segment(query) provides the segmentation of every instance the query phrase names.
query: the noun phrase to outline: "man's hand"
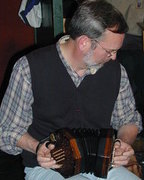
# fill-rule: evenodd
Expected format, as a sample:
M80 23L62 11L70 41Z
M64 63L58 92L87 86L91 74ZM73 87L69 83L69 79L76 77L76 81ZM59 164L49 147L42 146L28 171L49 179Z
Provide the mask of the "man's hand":
M114 145L113 160L113 167L118 167L123 165L127 165L129 162L130 158L134 155L134 151L132 147L130 147L132 146L126 143L121 140L117 141Z
M46 145L46 143L45 143L43 144L42 144L37 153L37 160L40 166L47 169L50 168L56 169L61 167L61 165L56 164L56 162L51 156L51 150L52 150L56 147L52 144L49 144L47 148Z

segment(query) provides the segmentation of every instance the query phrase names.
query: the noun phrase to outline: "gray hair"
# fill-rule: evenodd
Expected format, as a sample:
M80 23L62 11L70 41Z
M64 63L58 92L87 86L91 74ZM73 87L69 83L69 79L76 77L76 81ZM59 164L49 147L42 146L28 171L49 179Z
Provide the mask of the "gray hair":
M106 1L104 0L85 0L79 5L72 18L69 25L68 32L72 39L74 39L82 35L85 35L92 39L97 39L102 36L102 35L105 31L107 29L115 33L123 33L127 32L128 28L127 24L123 17L123 16L116 8Z

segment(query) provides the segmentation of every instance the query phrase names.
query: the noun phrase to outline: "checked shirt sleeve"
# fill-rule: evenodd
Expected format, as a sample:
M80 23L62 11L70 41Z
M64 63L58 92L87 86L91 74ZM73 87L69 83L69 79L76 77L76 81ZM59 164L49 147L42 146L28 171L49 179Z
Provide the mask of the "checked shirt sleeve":
M142 123L141 116L137 110L136 109L135 104L135 100L133 94L128 78L127 74L123 66L121 64L121 80L119 94L116 102L114 108L112 115L111 122L112 127L117 130L122 126L129 123L134 124L138 127L139 131L139 133L142 129Z
M31 105L33 102L33 97L31 87L31 82L30 71L29 67L28 62L25 56L21 58L20 58L15 65L12 72L8 87L4 96L0 109L0 149L5 152L15 155L21 153L22 149L21 149L16 146L17 142L22 135L26 132L29 126L32 122L32 110Z

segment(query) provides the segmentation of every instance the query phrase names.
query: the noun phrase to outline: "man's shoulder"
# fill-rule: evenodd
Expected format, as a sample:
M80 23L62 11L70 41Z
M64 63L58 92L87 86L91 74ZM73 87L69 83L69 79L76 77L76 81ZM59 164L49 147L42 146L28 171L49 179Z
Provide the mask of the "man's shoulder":
M56 45L49 45L51 46L46 46L41 48L35 49L35 50L31 52L26 55L27 60L31 70L31 68L36 69L42 69L46 67L51 67L55 65L59 59L58 51L57 50Z
M55 45L51 45L39 48L36 49L27 54L26 56L28 59L34 57L39 57L44 56L50 53L54 53L56 50L56 45L54 44Z

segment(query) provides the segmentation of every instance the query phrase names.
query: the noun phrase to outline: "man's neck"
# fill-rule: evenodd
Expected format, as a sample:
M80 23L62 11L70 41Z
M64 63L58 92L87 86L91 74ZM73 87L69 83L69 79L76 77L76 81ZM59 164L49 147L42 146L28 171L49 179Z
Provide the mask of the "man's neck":
M77 46L76 45L75 41L71 39L68 40L64 42L66 43L64 43L60 44L60 49L63 56L65 60L69 65L79 76L83 76L85 73L87 68L85 64L83 63L82 58L83 60L83 56L80 52Z

